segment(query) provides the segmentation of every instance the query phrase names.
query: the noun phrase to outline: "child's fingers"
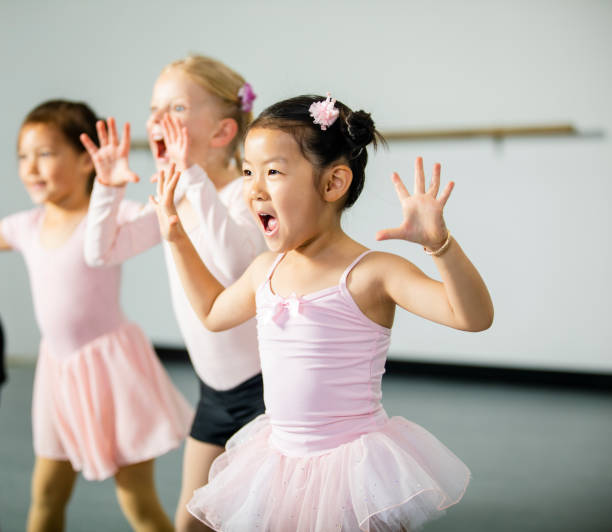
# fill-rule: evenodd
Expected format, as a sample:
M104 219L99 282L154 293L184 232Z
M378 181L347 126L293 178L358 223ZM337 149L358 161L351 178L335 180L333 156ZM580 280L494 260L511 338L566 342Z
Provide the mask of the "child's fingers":
M79 137L81 142L89 154L93 159L98 151L98 147L96 145L86 133L82 133Z
M441 167L440 163L435 163L434 165L430 187L428 192L434 199L437 195L439 190L440 183L440 179Z
M187 146L188 142L188 134L187 127L185 126L181 126L181 146L183 149Z
M382 230L378 231L376 235L376 240L378 241L390 239L402 239L404 234L401 228L390 228Z
M109 143L113 146L118 146L118 140L117 135L116 122L114 118L109 116L108 121Z
M399 175L395 171L391 177L396 190L396 192L400 200L411 196L408 190L403 183Z
M100 120L96 122L96 128L100 145L102 148L102 146L106 146L108 143L108 138L106 130L106 125L104 121Z
M119 146L119 152L122 157L127 157L129 153L130 145L130 126L129 122L126 122L123 127L122 137Z
M170 204L174 205L174 195L177 183L180 176L180 172L176 172L176 166L173 162L170 168L168 177L165 182L164 191L165 196L164 197L168 205Z
M160 198L161 197L164 204L169 209L173 203L173 192L170 188L170 183L174 174L175 166L173 162L168 171L167 177L165 172L163 170L160 174L161 188Z
M158 175L156 190L157 198L161 198L163 193L164 177L164 170L161 170Z
M165 114L162 120L162 124L164 132L164 135L169 143L174 143L176 140L176 132L173 123L169 114Z
M414 192L421 194L425 192L425 177L423 165L423 161L422 157L417 157L415 161L415 169L414 188Z
M169 192L172 197L173 198L174 198L175 190L176 188L181 175L181 171L174 173L171 177L168 183Z
M450 181L447 185L443 191L439 199L440 204L441 203L442 207L444 207L454 187L454 182Z

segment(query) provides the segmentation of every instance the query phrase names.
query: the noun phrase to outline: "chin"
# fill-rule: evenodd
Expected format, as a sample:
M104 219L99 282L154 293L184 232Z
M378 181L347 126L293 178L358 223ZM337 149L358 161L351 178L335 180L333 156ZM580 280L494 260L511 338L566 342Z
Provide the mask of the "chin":
M38 194L34 193L29 193L30 200L36 205L40 205L44 204L47 200L47 196L45 195Z

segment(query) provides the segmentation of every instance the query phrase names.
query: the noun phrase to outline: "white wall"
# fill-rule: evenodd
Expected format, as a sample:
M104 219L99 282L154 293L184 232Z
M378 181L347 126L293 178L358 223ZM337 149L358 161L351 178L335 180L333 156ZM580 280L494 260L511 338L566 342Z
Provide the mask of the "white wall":
M245 75L259 95L255 111L279 99L305 92L331 92L350 106L369 110L381 130L571 122L580 128L605 130L604 138L514 139L497 144L488 140L390 144L390 151L378 154L370 164L366 192L345 218L346 230L369 246L401 253L435 276L430 262L416 245L373 242L375 230L398 223L399 213L388 175L395 169L410 182L414 156L423 154L428 168L437 160L443 162L443 177L458 183L447 208L447 223L486 279L497 307L494 328L478 335L450 331L399 311L393 336L392 357L418 360L612 372L610 309L611 220L607 202L612 190L612 116L610 105L612 90L612 3L608 1L431 1L252 2L158 1L28 1L0 3L1 94L4 107L0 129L0 159L3 163L0 217L30 205L16 175L15 140L20 121L28 110L44 99L59 97L86 100L101 114L132 122L135 137L143 137L152 82L163 65L193 50L220 58ZM126 264L124 300L128 314L142 324L155 342L180 345L181 339L171 311L161 252L158 248ZM11 355L32 355L38 340L22 259L10 253L0 256L0 309ZM153 167L146 153L136 152L133 164L145 178ZM146 184L131 187L130 197L145 199L149 191Z

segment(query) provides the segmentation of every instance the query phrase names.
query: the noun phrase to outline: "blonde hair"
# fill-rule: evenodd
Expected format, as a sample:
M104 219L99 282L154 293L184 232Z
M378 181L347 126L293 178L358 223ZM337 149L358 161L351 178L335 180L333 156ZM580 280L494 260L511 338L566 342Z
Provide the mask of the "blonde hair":
M242 167L242 160L240 150L240 145L248 125L252 119L252 111L245 112L241 110L242 102L238 95L238 91L245 83L245 78L223 63L207 56L193 54L168 64L162 71L162 74L172 69L177 69L187 74L197 83L208 92L218 98L220 103L220 109L224 118L231 118L235 120L238 126L238 132L228 147L229 158L233 157L239 171Z

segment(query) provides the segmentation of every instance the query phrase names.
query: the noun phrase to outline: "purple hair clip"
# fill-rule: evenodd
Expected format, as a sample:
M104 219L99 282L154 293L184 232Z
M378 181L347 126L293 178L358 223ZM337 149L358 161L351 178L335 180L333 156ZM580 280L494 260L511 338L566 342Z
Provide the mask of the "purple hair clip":
M253 102L256 98L256 94L253 92L252 87L248 82L245 82L243 86L238 90L238 96L241 101L241 110L245 112L251 111L253 106Z
M321 130L325 130L335 122L339 115L339 110L333 106L337 100L331 98L331 94L328 92L325 100L312 103L309 109L309 113L314 119L313 124L320 124Z

